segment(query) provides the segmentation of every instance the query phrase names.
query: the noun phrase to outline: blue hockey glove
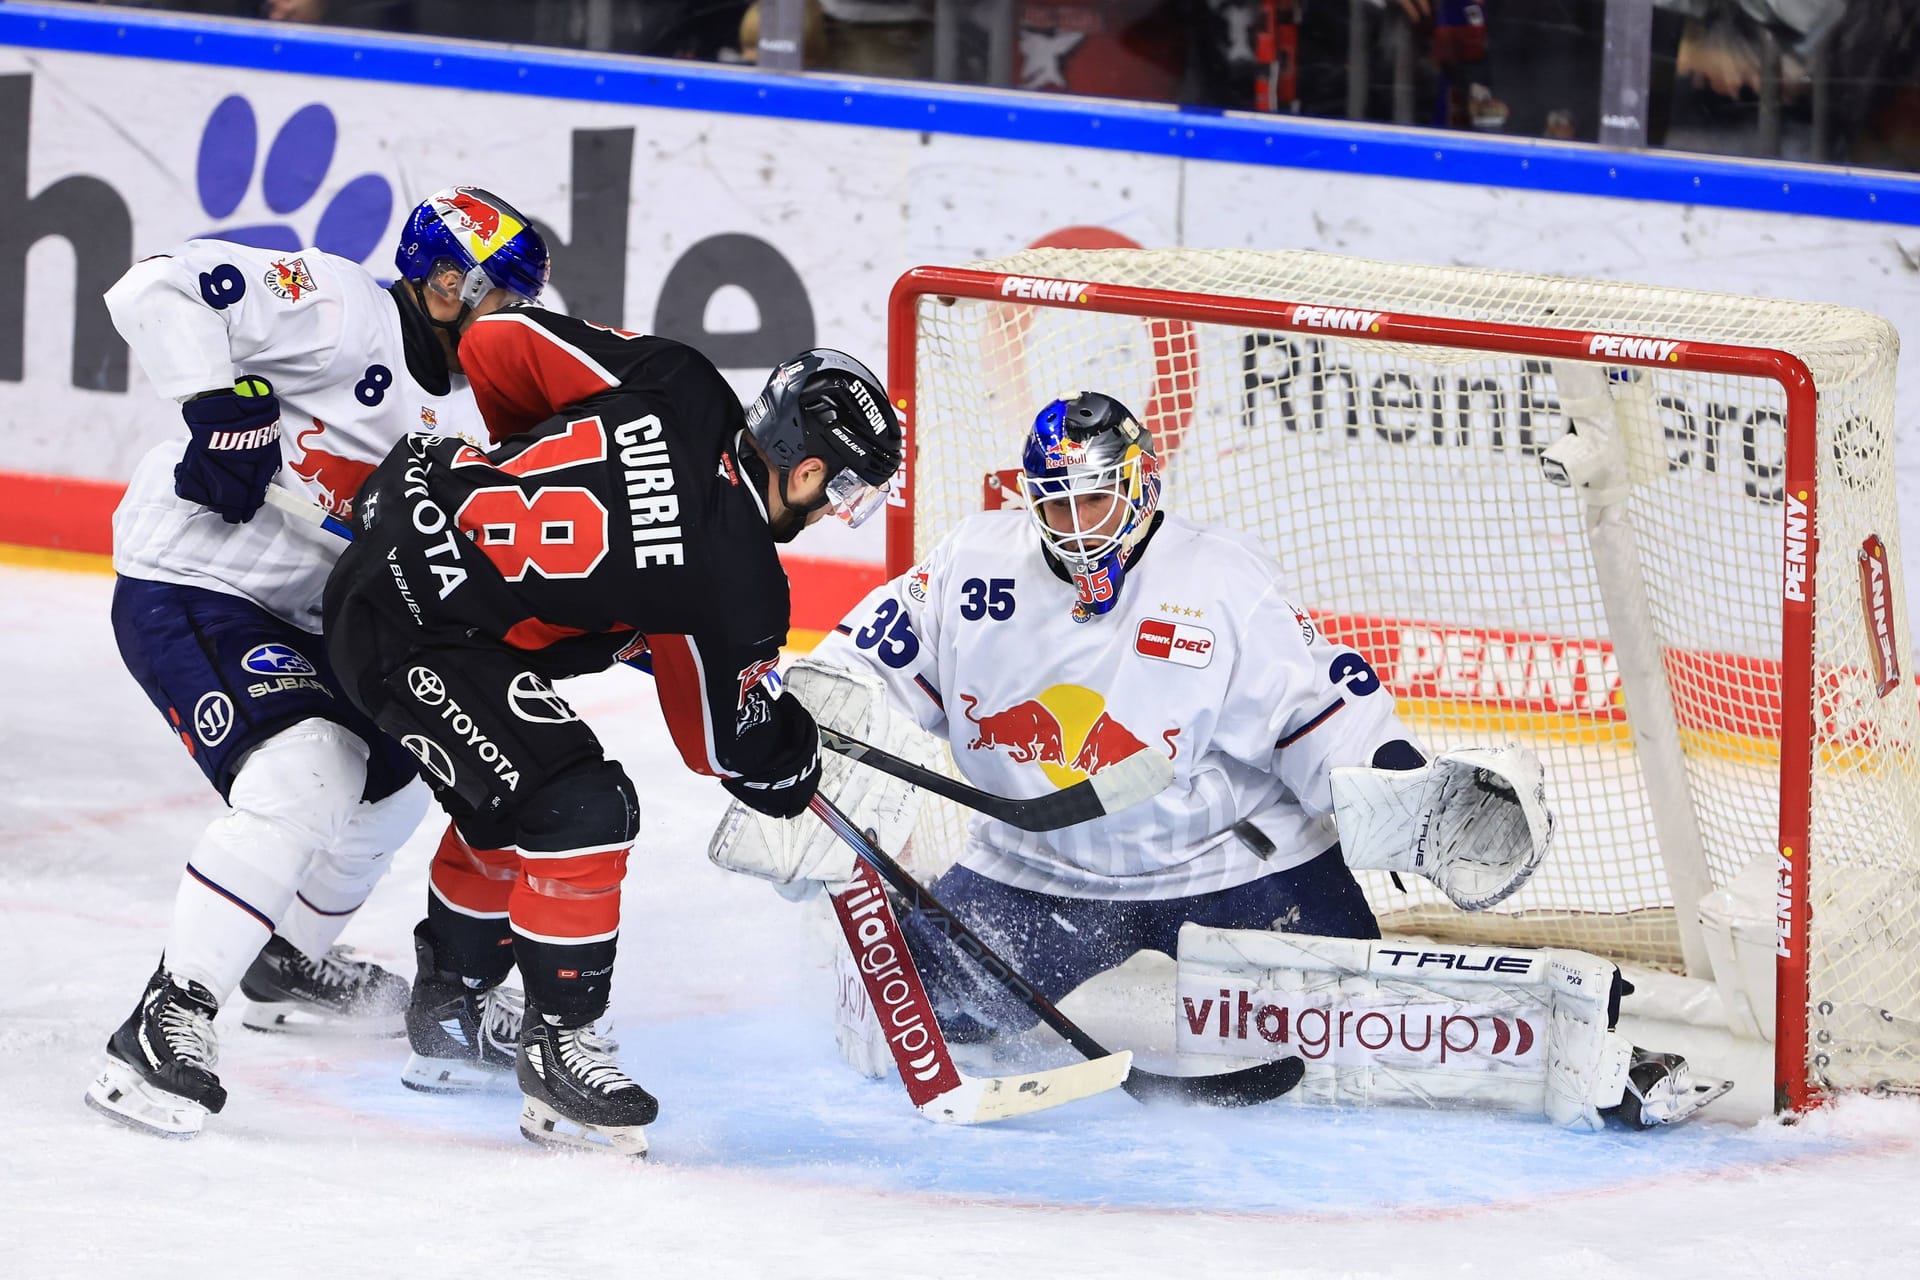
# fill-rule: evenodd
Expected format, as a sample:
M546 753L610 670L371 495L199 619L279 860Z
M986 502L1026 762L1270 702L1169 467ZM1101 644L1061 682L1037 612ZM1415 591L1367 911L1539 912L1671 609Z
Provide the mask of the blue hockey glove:
M249 521L265 501L266 488L281 464L279 404L267 380L256 377L241 377L232 389L207 393L184 402L181 411L192 435L185 453L174 472L176 495L218 512L228 524Z

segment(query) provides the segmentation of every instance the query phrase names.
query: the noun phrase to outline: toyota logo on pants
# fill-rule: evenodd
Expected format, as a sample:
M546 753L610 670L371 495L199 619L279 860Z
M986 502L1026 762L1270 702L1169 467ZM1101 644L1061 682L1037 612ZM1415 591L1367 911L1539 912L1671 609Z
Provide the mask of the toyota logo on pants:
M512 711L519 718L528 722L559 724L577 721L580 717L562 697L541 677L531 672L520 672L515 675L509 684L509 700Z
M455 784L455 773L449 754L442 746L430 739L418 734L407 734L401 740L401 745L417 758L426 772L441 785L450 788Z
M409 690L421 703L431 706L439 705L446 701L448 694L444 681L435 671L421 666L415 666L409 671L407 679Z

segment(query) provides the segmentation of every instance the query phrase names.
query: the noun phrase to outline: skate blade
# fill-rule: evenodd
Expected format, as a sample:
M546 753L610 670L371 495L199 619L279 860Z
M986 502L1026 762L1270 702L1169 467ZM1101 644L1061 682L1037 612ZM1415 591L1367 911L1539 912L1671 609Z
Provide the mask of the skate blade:
M1668 1127L1685 1122L1709 1104L1728 1093L1734 1087L1731 1080L1702 1079L1696 1076L1692 1085L1686 1092L1672 1096L1656 1115L1643 1106L1642 1117L1646 1127Z
M504 1091L518 1088L512 1061L506 1062L497 1067L484 1066L468 1058L439 1058L413 1053L403 1069L401 1083L407 1088L421 1092L451 1094Z
M142 1078L134 1068L111 1057L83 1095L87 1105L107 1118L137 1131L165 1139L186 1140L196 1137L201 1131L208 1113L204 1106L156 1087Z
M520 1131L526 1139L538 1145L555 1149L579 1150L644 1159L649 1151L644 1126L595 1126L568 1119L537 1099L525 1097L520 1118Z
M293 1002L260 1002L247 999L241 1011L241 1024L254 1031L301 1036L324 1036L348 1038L396 1038L405 1034L404 1010L395 1010L390 1013L356 1016L325 1012Z

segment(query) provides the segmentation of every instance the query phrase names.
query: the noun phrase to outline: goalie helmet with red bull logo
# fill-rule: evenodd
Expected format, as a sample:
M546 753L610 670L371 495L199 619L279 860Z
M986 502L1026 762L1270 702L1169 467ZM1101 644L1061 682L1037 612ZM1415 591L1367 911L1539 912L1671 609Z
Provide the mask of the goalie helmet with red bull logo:
M1086 392L1053 401L1040 411L1027 438L1022 458L1022 489L1047 551L1066 569L1076 589L1075 619L1083 622L1113 609L1131 558L1151 530L1160 492L1159 464L1150 433L1122 403L1102 393Z
M439 191L417 206L408 217L394 258L401 278L416 284L428 280L439 263L450 263L464 275L457 297L463 308L472 308L494 288L505 289L527 303L538 299L550 274L549 252L542 236L525 215L483 187L459 186Z

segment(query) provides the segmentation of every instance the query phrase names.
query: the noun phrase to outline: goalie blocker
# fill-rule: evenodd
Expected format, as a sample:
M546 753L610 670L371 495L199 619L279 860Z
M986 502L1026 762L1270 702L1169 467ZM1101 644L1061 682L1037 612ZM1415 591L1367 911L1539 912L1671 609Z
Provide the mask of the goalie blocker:
M1299 1055L1306 1063L1306 1077L1288 1097L1308 1103L1357 1106L1392 1104L1469 1107L1543 1115L1555 1124L1577 1131L1599 1131L1610 1114L1637 1128L1681 1122L1727 1091L1732 1084L1694 1075L1680 1056L1633 1048L1615 1029L1620 997L1628 988L1612 963L1580 951L1435 945L1412 940L1368 941L1188 926L1180 931L1175 1021L1179 1051L1244 1059Z

